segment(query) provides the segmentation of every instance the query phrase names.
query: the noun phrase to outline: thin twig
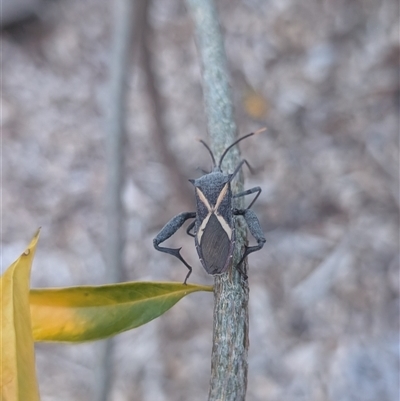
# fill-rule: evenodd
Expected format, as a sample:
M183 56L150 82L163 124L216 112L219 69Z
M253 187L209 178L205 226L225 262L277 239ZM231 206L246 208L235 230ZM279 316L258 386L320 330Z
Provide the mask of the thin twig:
M107 180L106 200L107 228L105 253L106 251L106 282L121 282L123 278L123 250L125 241L124 228L124 213L122 205L122 192L124 176L124 146L126 142L126 100L128 87L127 83L130 60L132 53L132 39L134 35L134 2L130 0L116 0L114 7L114 35L110 66L110 85L107 102L106 148ZM112 385L112 364L113 344L112 340L107 340L99 344L99 362L96 369L96 393L94 399L98 401L107 401Z
M177 199L182 203L186 210L192 210L189 208L193 207L193 194L189 191L189 187L181 184L187 182L187 178L183 175L181 170L173 153L168 146L167 130L163 121L163 111L161 99L158 88L156 76L153 69L152 56L150 49L150 42L152 34L149 22L148 10L151 3L150 0L144 0L145 8L143 20L143 37L141 50L143 71L145 78L146 87L149 98L150 111L152 118L153 126L151 130L151 134L153 138L153 144L156 148L160 157L162 164L166 166L171 184Z
M116 282L122 279L122 253L124 244L123 213L121 195L124 177L124 146L126 142L126 106L128 69L131 53L131 40L133 32L133 16L134 11L133 2L125 0L120 0L115 3L115 25L114 40L111 58L110 73L110 87L109 91L106 141L107 173L107 202L106 206L107 218L107 264L108 282Z
M242 279L236 268L232 268L228 273L215 277L214 294L214 321L212 359L209 401L223 400L228 401L240 401L245 400L247 384L248 324L248 283ZM202 64L203 87L206 113L208 122L208 129L211 140L212 148L217 160L227 146L235 140L236 126L233 120L233 108L227 76L226 59L215 6L212 0L186 0L196 27L196 40ZM237 240L233 262L233 267L239 262L246 239L246 231L240 218L236 225ZM233 149L224 160L224 170L232 172L239 161L239 154L237 149ZM241 176L233 186L234 191L242 190L244 180ZM235 207L243 207L240 203ZM246 264L243 270L248 270Z

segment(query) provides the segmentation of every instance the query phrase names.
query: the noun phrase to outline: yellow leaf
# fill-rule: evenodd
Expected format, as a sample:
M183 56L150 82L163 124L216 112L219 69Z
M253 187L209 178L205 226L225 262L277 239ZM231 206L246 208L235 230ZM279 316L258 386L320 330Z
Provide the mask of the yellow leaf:
M30 299L33 334L35 341L82 342L102 339L142 325L163 314L182 298L190 293L198 291L212 291L212 287L195 285L184 285L180 283L134 282L129 282L110 285L73 287L56 289L43 289L31 290Z
M10 266L0 278L1 298L1 353L0 357L1 363L0 375L1 401L39 401L39 392L36 378L34 348L31 325L29 302L30 271L39 235L38 230L25 252Z

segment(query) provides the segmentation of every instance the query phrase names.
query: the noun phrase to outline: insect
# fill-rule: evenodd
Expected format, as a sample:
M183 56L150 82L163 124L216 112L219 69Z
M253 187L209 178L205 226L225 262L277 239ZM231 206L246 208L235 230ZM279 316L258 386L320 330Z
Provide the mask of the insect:
M180 254L180 248L176 249L158 246L170 237L189 219L195 219L187 228L186 233L194 238L197 252L200 260L206 272L212 275L217 275L226 272L231 263L235 242L235 228L234 217L240 215L244 217L250 232L257 242L256 246L246 246L243 254L236 267L246 280L246 275L240 267L243 261L250 253L260 250L266 241L258 219L255 213L250 209L262 192L259 186L232 195L231 182L245 163L250 168L249 163L244 159L237 165L232 174L224 173L220 167L229 150L242 140L266 130L260 130L243 136L227 147L216 164L215 158L210 148L203 140L199 140L206 148L212 157L213 167L211 172L204 175L197 179L189 180L195 188L196 212L184 212L174 217L165 225L154 239L153 244L156 250L172 255L178 258L189 270L184 281L185 285L192 272L192 268ZM232 206L233 199L256 193L256 195L250 204L246 209L237 209Z

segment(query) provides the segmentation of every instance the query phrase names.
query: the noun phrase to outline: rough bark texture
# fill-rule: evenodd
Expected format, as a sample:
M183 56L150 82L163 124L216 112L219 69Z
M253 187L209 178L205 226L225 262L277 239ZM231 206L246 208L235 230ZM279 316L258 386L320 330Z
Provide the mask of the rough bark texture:
M244 281L236 269L231 268L226 274L215 276L214 295L214 316L213 341L209 400L241 401L245 399L247 385L248 321L248 282ZM236 126L233 120L233 109L230 90L227 77L226 58L215 7L213 0L187 0L189 5L196 28L196 40L202 64L203 88L206 113L212 148L217 160L223 151L235 138ZM237 239L235 253L233 260L233 267L239 261L246 237L246 229L237 221ZM234 167L239 161L238 151L233 149L224 160L224 171L232 172ZM233 191L238 191L244 184L241 176L233 186Z
M214 288L214 298L215 302L214 311L214 323L211 378L209 396L209 400L245 400L247 385L247 374L248 366L247 362L248 348L249 343L248 338L248 297L249 291L247 282L242 282L237 270L233 270L216 278Z

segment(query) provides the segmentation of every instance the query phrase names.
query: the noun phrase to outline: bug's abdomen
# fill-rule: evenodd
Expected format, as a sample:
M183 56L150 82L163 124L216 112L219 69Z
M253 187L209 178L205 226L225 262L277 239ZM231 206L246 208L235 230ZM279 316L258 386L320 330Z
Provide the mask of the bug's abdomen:
M202 259L205 270L210 274L218 274L224 272L228 266L230 257L232 254L232 243L226 232L221 225L219 220L214 213L212 213L202 234L199 249L198 249L200 258Z

